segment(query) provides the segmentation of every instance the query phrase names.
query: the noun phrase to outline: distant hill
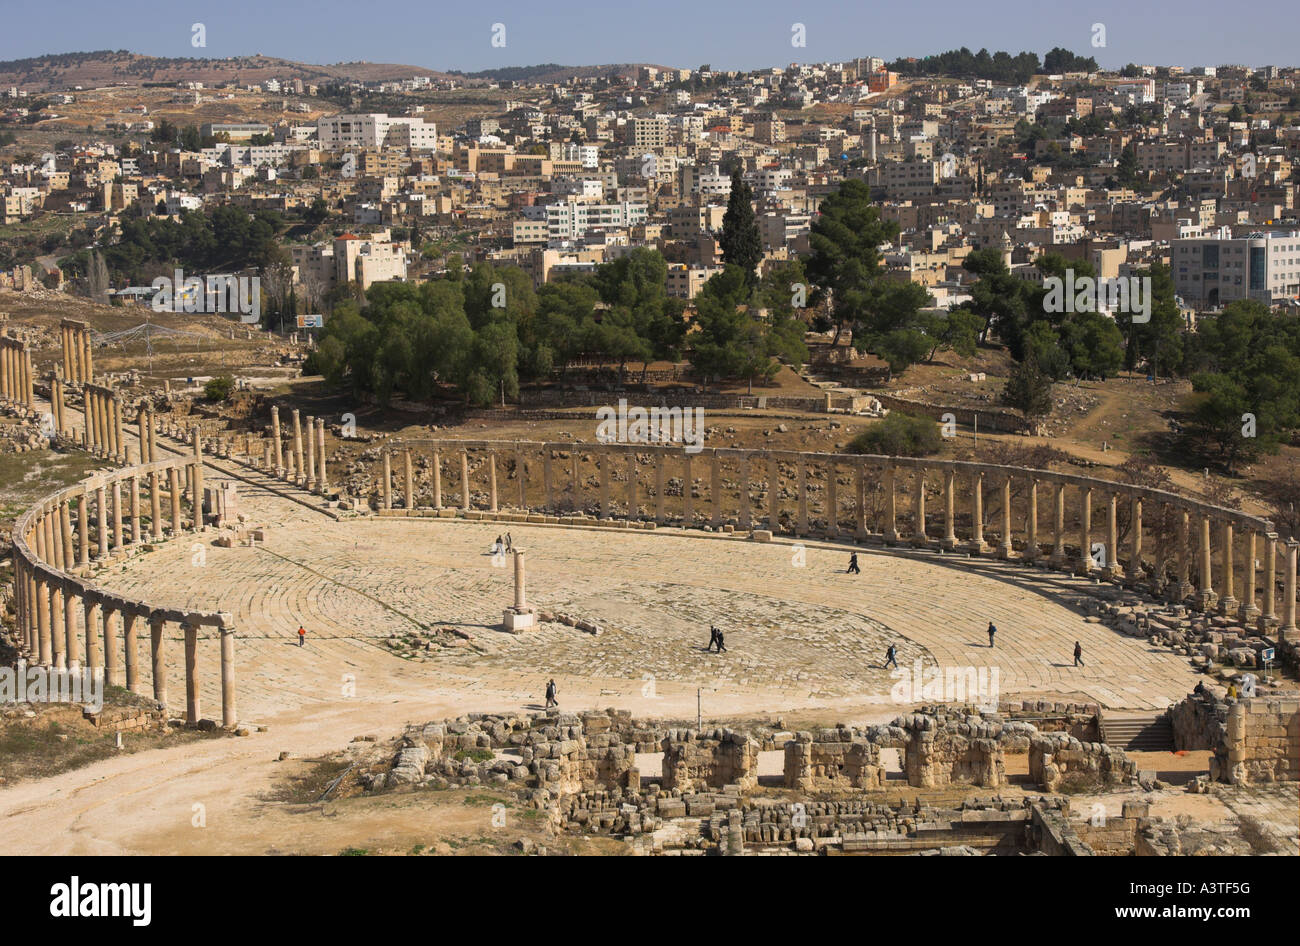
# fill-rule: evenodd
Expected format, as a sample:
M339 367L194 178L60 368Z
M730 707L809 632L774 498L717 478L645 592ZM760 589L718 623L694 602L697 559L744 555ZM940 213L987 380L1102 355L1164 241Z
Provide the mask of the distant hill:
M559 82L576 75L582 77L635 73L639 64L563 66L554 63L488 70L474 73L449 73L403 64L357 62L317 65L261 55L224 58L164 58L140 55L124 50L49 54L20 60L0 61L0 88L14 86L35 93L78 87L91 88L115 84L171 83L193 81L215 86L231 81L241 84L255 84L270 78L295 79L316 83L338 80L373 82L422 76L468 80Z

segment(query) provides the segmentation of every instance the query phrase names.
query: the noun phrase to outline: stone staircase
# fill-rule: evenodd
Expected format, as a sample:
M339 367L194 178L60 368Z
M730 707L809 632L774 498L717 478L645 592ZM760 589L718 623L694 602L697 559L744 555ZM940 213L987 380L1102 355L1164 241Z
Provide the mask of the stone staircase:
M1102 713L1100 720L1100 740L1109 745L1129 751L1174 751L1174 745L1172 725L1164 712L1157 714L1116 714Z

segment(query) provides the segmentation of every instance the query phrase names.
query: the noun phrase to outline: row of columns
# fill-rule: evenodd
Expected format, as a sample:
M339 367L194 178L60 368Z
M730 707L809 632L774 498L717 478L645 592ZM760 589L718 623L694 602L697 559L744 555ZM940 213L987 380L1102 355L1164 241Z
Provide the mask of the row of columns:
M141 623L148 622L154 698L161 704L167 704L167 664L164 629L168 622L178 623L183 631L187 722L198 723L200 716L197 657L198 628L204 624L215 625L220 633L222 710L223 726L235 726L234 627L229 615L207 615L151 609L139 603L122 600L87 587L68 573L89 562L91 554L91 504L95 506L97 558L102 558L132 542L142 542L139 480L149 478L153 539L161 538L159 471L138 472L136 468L107 482L101 481L73 497L66 493L22 521L21 542L15 553L15 597L19 643L24 656L43 667L74 671L85 669L113 684L141 693L137 638ZM171 490L172 531L181 531L179 487L176 464L165 470ZM193 473L193 487L201 490L201 472ZM108 514L109 496L113 499L111 520ZM74 521L71 502L75 497L76 516ZM202 466L199 459L185 465Z
M93 383L93 348L89 325L84 322L64 318L60 325L63 377L73 383Z
M0 402L29 409L34 408L33 378L31 352L26 343L16 338L10 337L5 329L0 335Z
M1204 509L1152 498L1127 488L1111 488L1103 482L1073 483L1043 475L922 466L821 456L768 454L767 458L767 527L776 533L781 527L780 464L794 464L796 505L792 531L799 536L809 535L809 463L821 466L825 473L827 514L822 533L829 539L844 535L838 491L840 467L847 463L855 470L854 538L868 539L868 477L871 466L879 467L881 537L886 543L941 548L1035 563L1144 588L1158 596L1269 629L1294 633L1294 620L1285 616L1295 608L1295 541L1282 545L1265 523L1236 535L1234 521ZM451 449L459 452L461 508L470 509L469 449L482 450L489 510L498 510L497 450L514 449L520 508L528 508L525 445L455 445L444 442L433 447L434 509L443 508L441 451ZM599 517L611 517L614 450L594 445L541 446L543 509L556 510L555 450L569 452L573 506L582 506L577 454L583 449L597 454L599 466ZM694 465L697 459L683 450L652 450L656 523L666 522L666 464L675 456L681 464L684 523L695 522ZM733 458L740 468L738 524L745 531L754 528L753 462L762 455L739 454ZM715 451L707 457L709 485L708 521L715 529L725 521L722 455ZM931 536L927 513L927 481L937 473L942 478L943 534ZM639 518L637 450L624 450L628 517ZM913 472L911 535L900 529L899 473ZM968 481L970 528L962 540L957 535L958 476ZM996 543L992 548L985 534L985 491L996 497L999 509ZM405 509L415 509L411 449L402 449ZM381 508L392 509L392 461L385 450ZM1077 536L1066 528L1067 491L1076 490L1079 509ZM1122 563L1119 521L1122 503L1128 512L1127 564ZM1039 494L1047 495L1049 522L1039 533ZM1144 514L1160 520L1149 552ZM1024 486L1023 516L1017 516L1013 496L1017 480ZM1281 616L1275 600L1280 565L1284 590ZM1022 522L1024 540L1018 552L1012 538ZM1103 513L1100 522L1093 523L1098 492ZM1077 552L1067 554L1069 539L1077 537ZM1215 580L1214 562L1217 557L1221 573Z
M84 441L86 448L93 453L115 459L118 463L125 463L127 459L126 441L123 435L123 423L122 400L111 388L86 383L83 387L84 401Z
M324 495L329 487L326 452L324 419L308 416L304 420L298 409L291 411L292 429L290 445L286 456L282 440L280 408L272 406L271 411L271 434L264 464L278 478L306 488L311 492Z

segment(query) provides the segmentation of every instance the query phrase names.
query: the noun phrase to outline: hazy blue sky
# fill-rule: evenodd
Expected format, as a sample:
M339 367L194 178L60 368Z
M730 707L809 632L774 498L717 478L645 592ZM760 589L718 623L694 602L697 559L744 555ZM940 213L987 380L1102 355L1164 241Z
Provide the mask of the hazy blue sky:
M1300 9L1295 0L1258 0L1240 7L1211 0L1108 0L1062 5L1052 0L939 0L891 3L811 0L750 0L724 3L702 0L612 0L608 2L438 2L434 0L314 0L305 3L280 0L126 0L36 3L5 2L0 59L109 48L167 57L264 54L317 63L365 60L464 70L553 62L572 65L638 61L689 68L707 62L720 69L743 69L874 55L892 58L962 47L1044 52L1057 45L1095 58L1106 68L1131 62L1182 65L1235 63L1295 65ZM191 46L191 24L206 25L206 49ZM791 47L792 23L806 25L807 47ZM506 24L506 47L491 46L492 25ZM1094 23L1105 24L1105 47L1092 46Z

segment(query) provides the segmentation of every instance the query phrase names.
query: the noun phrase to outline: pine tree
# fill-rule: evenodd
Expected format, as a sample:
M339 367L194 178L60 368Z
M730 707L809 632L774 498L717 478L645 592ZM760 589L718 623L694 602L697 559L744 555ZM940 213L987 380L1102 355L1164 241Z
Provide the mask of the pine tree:
M736 168L732 171L731 191L719 241L725 263L739 266L745 271L748 284L753 285L756 278L756 272L763 255L761 236L752 205L752 190L742 179L740 169Z

